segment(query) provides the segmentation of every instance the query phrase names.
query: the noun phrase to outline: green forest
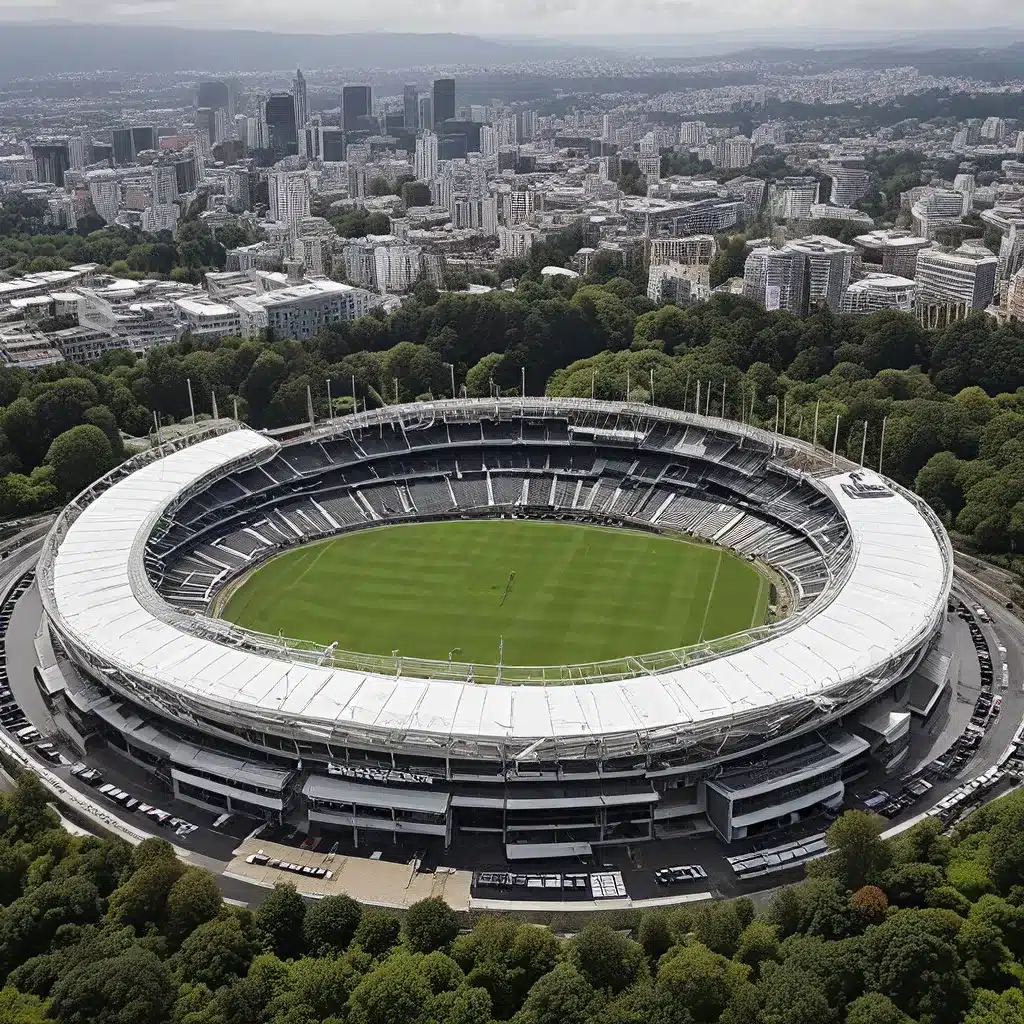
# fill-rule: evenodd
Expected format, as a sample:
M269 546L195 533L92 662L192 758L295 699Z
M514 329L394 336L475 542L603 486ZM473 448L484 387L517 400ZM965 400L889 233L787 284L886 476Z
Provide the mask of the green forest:
M307 902L290 886L275 887L254 911L225 905L211 873L178 861L170 844L154 837L133 848L121 840L73 836L61 828L38 778L27 773L0 804L0 1022L10 1024L313 1024L490 1024L875 1024L1022 1024L1024 1018L1024 793L1018 792L977 810L947 836L934 818L891 840L880 839L880 818L852 810L833 823L828 832L830 855L810 865L807 881L775 891L759 914L747 898L604 916L580 928L567 920L543 927L505 916L462 919L440 899L422 900L400 918L384 909L365 909L343 894Z

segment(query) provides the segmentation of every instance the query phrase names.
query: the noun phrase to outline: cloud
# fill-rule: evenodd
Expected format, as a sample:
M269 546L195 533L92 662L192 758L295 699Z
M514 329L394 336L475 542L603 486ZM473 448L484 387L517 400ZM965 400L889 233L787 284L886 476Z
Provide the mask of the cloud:
M455 32L528 35L592 36L637 33L674 36L716 32L770 35L774 39L816 31L831 42L841 42L842 32L951 29L963 27L1024 26L1024 11L1017 0L902 0L849 0L842 4L824 4L819 0L734 0L726 6L715 0L375 0L371 5L349 0L293 0L284 5L275 0L113 0L100 0L84 6L79 0L0 0L0 19L13 20L60 18L86 22L105 21L302 31L343 32L362 31Z

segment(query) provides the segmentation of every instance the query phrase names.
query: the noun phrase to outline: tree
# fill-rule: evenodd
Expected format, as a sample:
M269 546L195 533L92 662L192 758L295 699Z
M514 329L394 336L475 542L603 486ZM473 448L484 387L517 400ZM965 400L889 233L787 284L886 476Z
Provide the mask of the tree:
M762 920L755 920L744 929L739 938L734 959L750 967L753 979L757 979L763 962L777 959L779 952L779 940L774 926Z
M59 823L58 817L48 805L50 796L37 775L31 772L24 772L19 775L14 790L6 796L3 808L6 821L4 834L8 840L29 839L48 829L58 827Z
M393 915L383 910L367 909L363 913L352 940L373 957L381 957L395 946L398 940L401 928L399 920Z
M0 1020L7 1024L47 1024L50 1019L47 1015L47 1006L38 996L22 994L15 988L9 986L0 990Z
M186 869L180 861L157 859L145 864L134 872L113 894L110 900L107 916L112 922L133 927L141 935L153 927L162 928L166 917L168 894Z
M307 909L304 921L304 941L307 951L321 955L342 953L347 949L352 940L361 919L362 909L351 897L343 894L324 897Z
M222 905L221 897L216 881L211 873L198 867L188 867L170 889L167 899L167 916L166 933L175 945L179 945L196 927L216 917Z
M204 985L214 991L235 978L244 976L257 950L256 944L245 934L237 917L232 915L202 923L189 934L172 960L172 966L178 981Z
M410 971L407 964L401 958L381 964L369 974L365 975L353 991L348 1003L348 1020L355 1024L414 1024L425 1019L432 993L426 979L416 971Z
M109 439L99 427L89 424L83 424L62 433L51 444L46 456L46 463L53 468L55 484L62 498L70 500L113 467L114 461L113 450Z
M672 939L668 924L668 920L664 912L659 910L647 910L642 913L637 934L637 938L650 960L655 962L672 946Z
M523 1005L522 1017L531 1024L589 1024L600 1000L590 983L570 964L562 963L539 979L530 990Z
M881 830L880 819L868 812L860 811L847 811L828 828L826 837L830 853L828 857L815 863L815 874L830 875L837 879L842 888L856 890L869 883L875 881L888 864L891 856L887 847L880 837Z
M1000 994L983 990L976 994L976 999L965 1019L964 1024L1024 1024L1024 994L1018 989L1012 989Z
M51 1014L66 1024L159 1024L168 1020L175 992L167 966L151 951L135 945L120 955L94 963L89 962L72 967L61 976L52 992Z
M300 956L303 949L303 930L306 904L291 884L278 884L257 908L254 919L255 926L262 935L269 948L282 960Z
M453 909L441 898L428 898L413 904L409 909L405 922L405 932L408 943L414 951L427 953L448 947L458 934L458 919Z
M680 1007L687 1010L696 1024L714 1024L729 1004L737 988L746 981L748 969L745 965L731 962L695 940L675 948L661 960L655 982L655 989L659 1005L677 1021Z
M847 1010L846 1024L913 1024L912 1019L895 1006L889 998L880 993L872 992L860 997L850 1004Z
M634 984L646 969L643 947L629 938L614 931L606 925L590 923L569 944L570 961L595 990L605 990L615 995Z

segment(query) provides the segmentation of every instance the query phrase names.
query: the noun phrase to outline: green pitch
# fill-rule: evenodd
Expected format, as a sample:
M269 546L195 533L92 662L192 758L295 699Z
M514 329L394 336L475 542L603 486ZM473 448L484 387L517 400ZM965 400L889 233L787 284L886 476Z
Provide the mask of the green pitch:
M455 647L454 661L494 664L498 661L500 637L504 637L503 660L505 665L550 665L599 661L664 650L724 636L764 623L769 583L751 565L720 549L632 531L523 520L413 524L360 531L279 555L244 580L228 601L223 616L251 629L366 653L445 660Z

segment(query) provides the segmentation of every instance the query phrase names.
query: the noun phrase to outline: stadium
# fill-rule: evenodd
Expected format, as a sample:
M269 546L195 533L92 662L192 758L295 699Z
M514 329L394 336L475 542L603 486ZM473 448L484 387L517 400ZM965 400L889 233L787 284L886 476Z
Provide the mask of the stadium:
M138 455L79 496L58 518L43 548L37 579L52 638L77 671L46 680L45 697L77 747L102 740L198 806L368 842L494 843L510 860L579 855L597 847L712 833L726 843L770 833L841 804L851 779L901 763L909 741L908 680L932 649L945 621L952 579L952 550L941 524L924 503L889 480L793 440L742 423L645 406L582 399L449 400L381 409L268 435L223 420Z

